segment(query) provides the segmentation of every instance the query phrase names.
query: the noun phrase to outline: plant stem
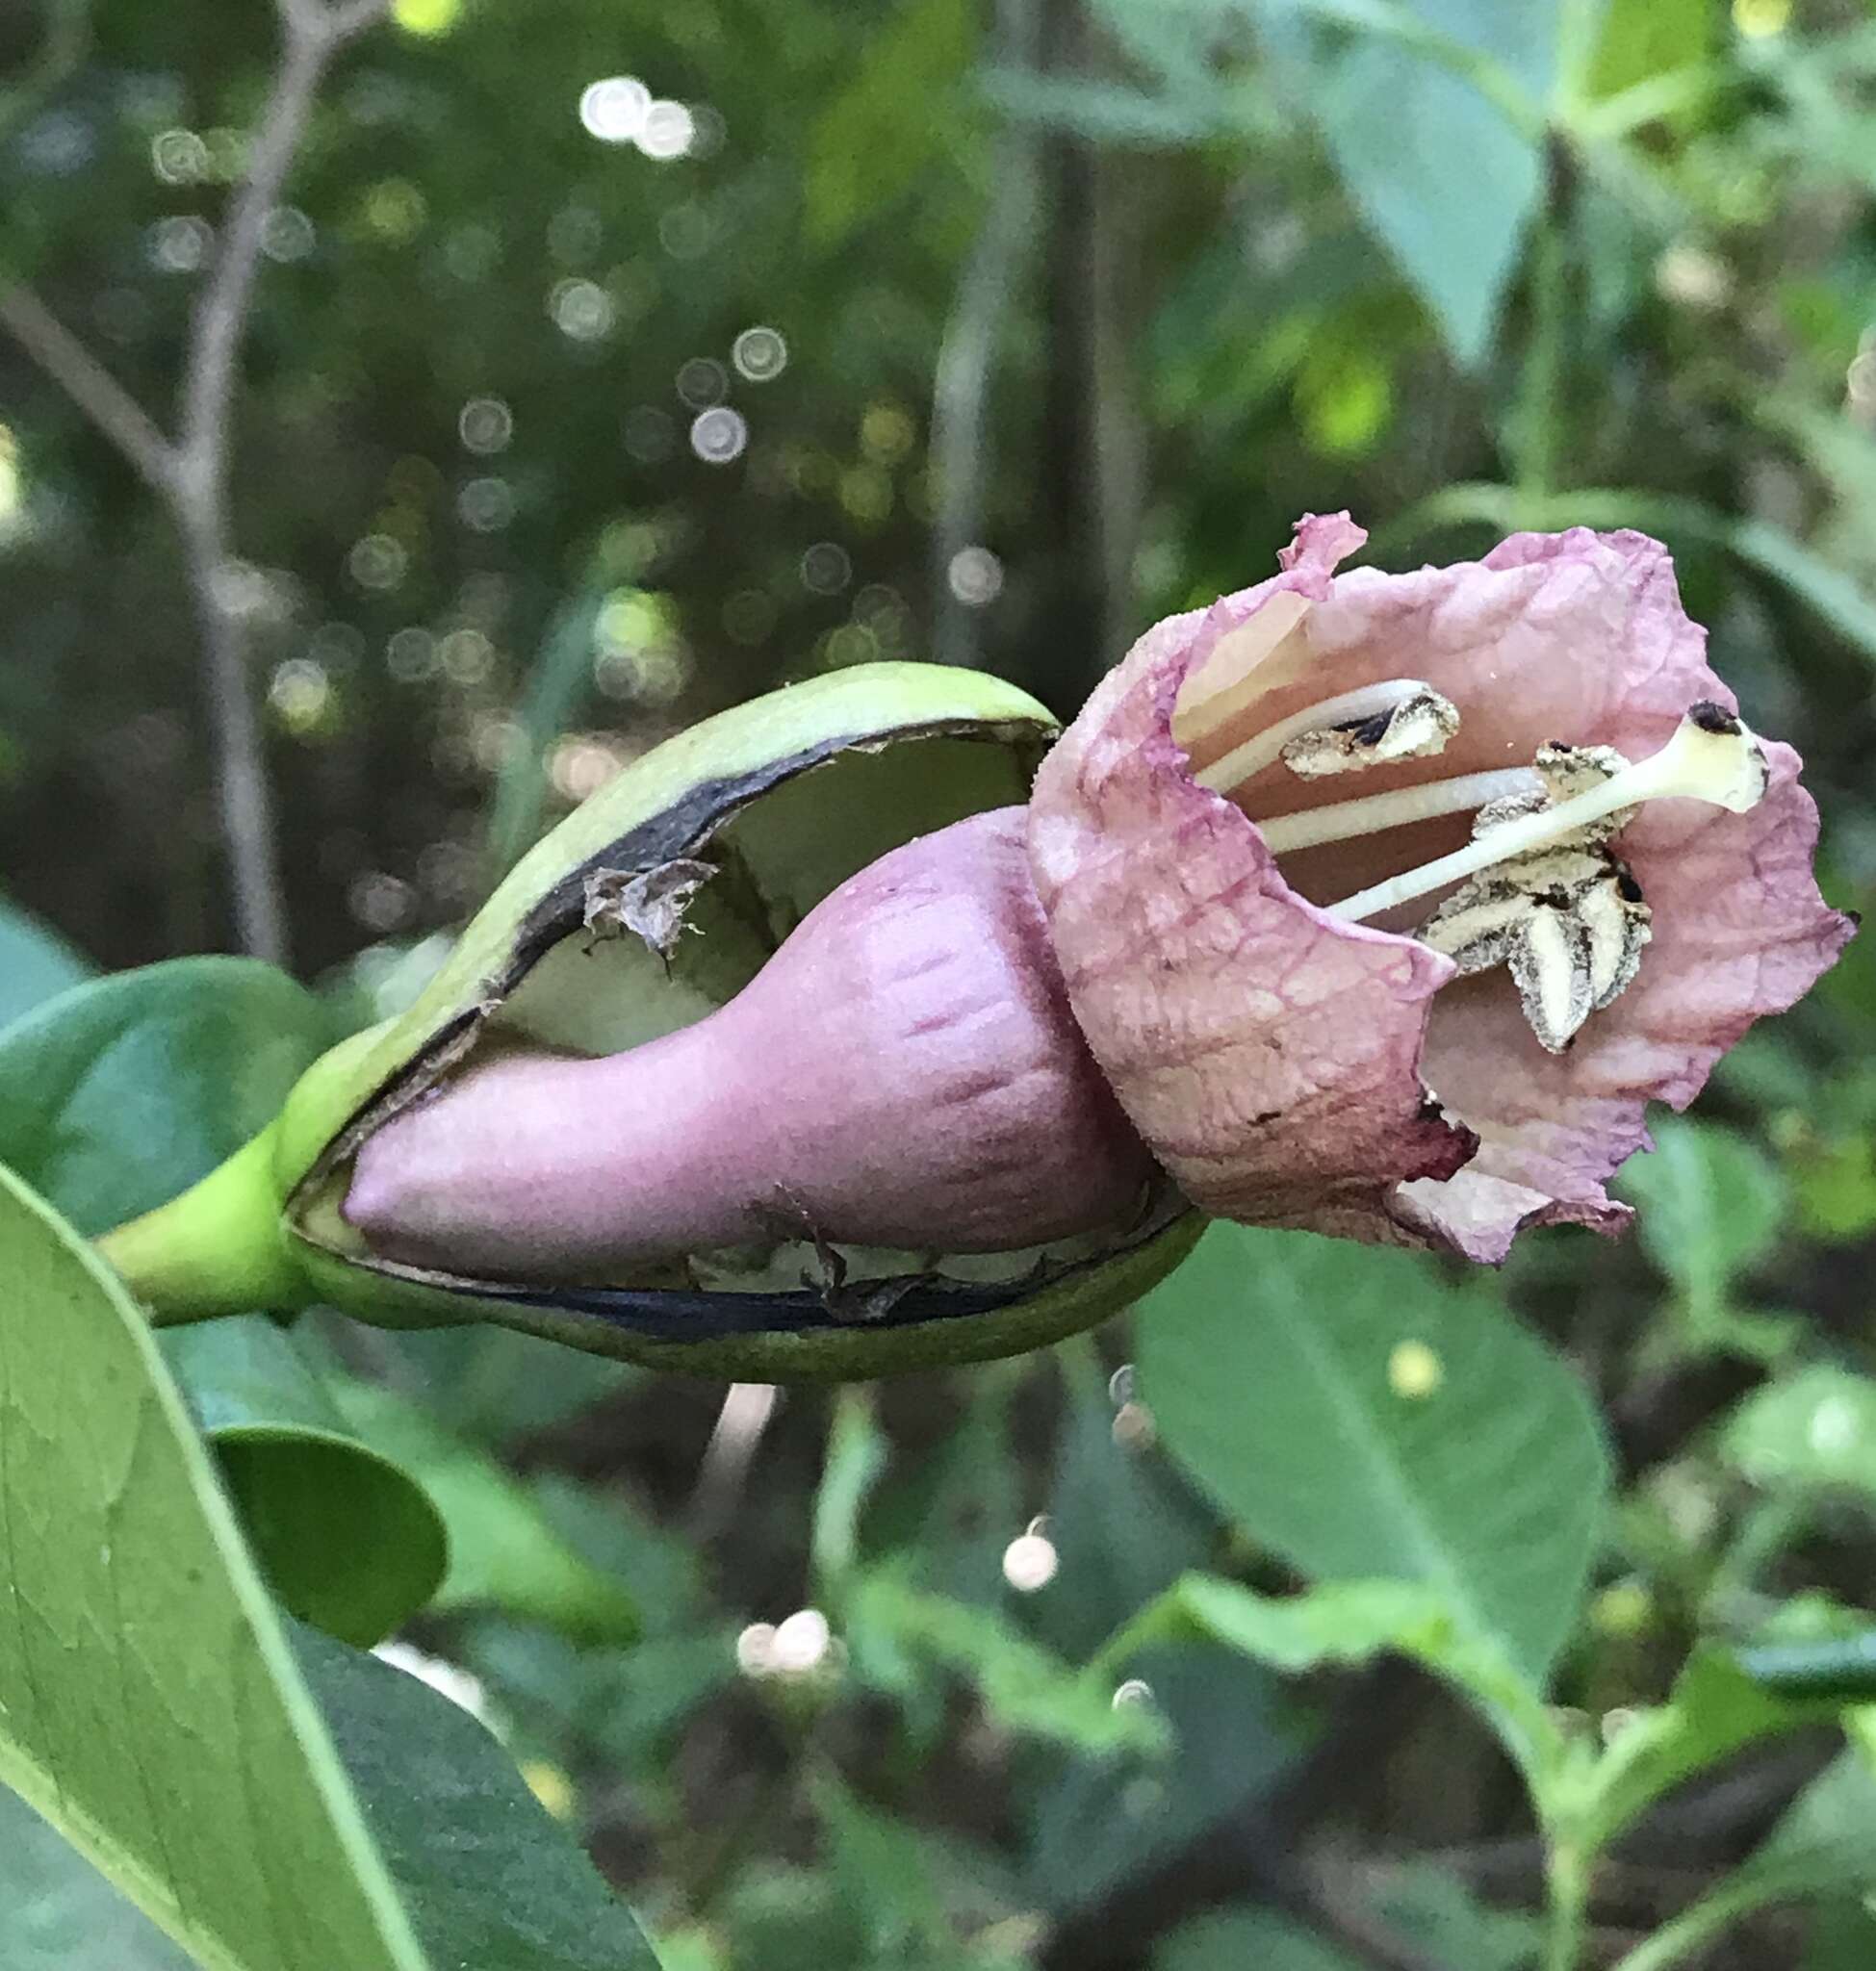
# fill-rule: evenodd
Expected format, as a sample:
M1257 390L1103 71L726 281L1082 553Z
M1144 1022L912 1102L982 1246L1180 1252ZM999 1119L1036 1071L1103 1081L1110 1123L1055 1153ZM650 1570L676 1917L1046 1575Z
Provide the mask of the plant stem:
M193 317L183 373L179 434L173 441L25 284L0 279L0 328L4 328L125 458L167 507L183 542L185 572L201 632L205 692L215 742L218 805L241 947L255 956L282 964L288 956L285 912L263 730L249 678L244 610L229 580L235 570L228 513L234 398L239 382L239 359L267 225L297 149L320 85L338 52L383 13L389 0L277 0L282 50L255 140L251 166L229 213L218 256ZM66 3L58 18L75 23L59 48L82 32L82 15Z
M1571 1840L1553 1837L1547 1867L1549 1912L1542 1971L1578 1971L1585 1937L1589 1882L1586 1859Z

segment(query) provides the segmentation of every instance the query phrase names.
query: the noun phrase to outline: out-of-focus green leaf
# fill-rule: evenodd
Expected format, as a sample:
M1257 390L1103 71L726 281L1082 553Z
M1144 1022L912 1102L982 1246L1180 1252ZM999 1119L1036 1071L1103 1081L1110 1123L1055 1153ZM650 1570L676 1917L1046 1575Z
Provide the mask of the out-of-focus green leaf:
M1541 1938L1540 1920L1522 1911L1498 1909L1478 1901L1465 1881L1433 1863L1409 1862L1387 1874L1376 1889L1373 1906L1390 1933L1426 1955L1432 1962L1465 1967L1465 1971L1524 1971L1536 1960Z
M620 1581L597 1567L553 1526L528 1487L481 1450L458 1439L416 1406L387 1390L347 1378L332 1391L344 1420L368 1446L410 1473L433 1504L448 1533L448 1570L434 1600L443 1608L492 1606L548 1623L575 1639L593 1642L629 1640L639 1630L634 1600Z
M833 1399L822 1476L814 1500L810 1553L817 1580L832 1592L847 1576L857 1558L860 1518L867 1497L887 1462L888 1451L873 1410L870 1392L863 1387L838 1389Z
M0 1786L0 1964L7 1971L73 1971L74 1966L94 1965L114 1971L192 1971L193 1960L128 1901L51 1826L11 1792Z
M1876 1381L1821 1363L1803 1369L1754 1393L1733 1413L1720 1439L1722 1454L1743 1476L1766 1488L1841 1489L1859 1494L1876 1506Z
M1289 1674L1366 1662L1384 1651L1407 1654L1459 1691L1490 1721L1538 1797L1545 1797L1562 1753L1561 1743L1537 1690L1491 1639L1465 1625L1439 1585L1395 1579L1341 1581L1286 1598L1268 1597L1230 1581L1196 1574L1188 1576L1126 1626L1097 1660L1103 1673L1116 1670L1143 1645L1191 1628Z
M1589 89L1595 97L1606 97L1696 66L1711 57L1723 32L1721 12L1707 0L1605 0L1601 30L1591 66Z
M1724 1313L1733 1281L1771 1250L1786 1213L1786 1197L1783 1174L1752 1142L1718 1125L1669 1117L1656 1125L1656 1148L1631 1160L1623 1168L1620 1189L1641 1208L1637 1233L1651 1257L1679 1287L1696 1317Z
M270 1121L296 1080L335 1037L319 1001L278 970L248 960L206 958L171 961L87 983L42 1006L0 1034L0 1158L53 1202L82 1231L91 1236L167 1200L206 1172Z
M1876 1958L1876 1918L1862 1897L1821 1897L1812 1912L1798 1971L1864 1971Z
M814 120L807 164L805 193L809 234L822 247L838 244L862 218L903 194L942 152L949 121L943 100L963 80L977 46L978 29L975 12L963 0L906 0L884 28L863 41L847 87L820 109Z
M44 1002L85 982L92 976L92 967L42 923L17 908L0 899L0 1030Z
M0 1523L7 1530L8 1586L0 1610L0 1776L73 1840L163 1928L217 1971L430 1971L243 1543L222 1492L143 1321L105 1267L9 1173L0 1170Z
M1640 1711L1612 1741L1589 1777L1576 1823L1586 1853L1600 1850L1650 1804L1698 1773L1759 1741L1834 1714L1832 1703L1765 1690L1726 1651L1703 1647L1689 1659L1665 1704Z
M180 960L86 984L39 1009L0 1035L0 1156L84 1231L97 1233L180 1192L268 1123L300 1074L334 1037L326 1008L276 969L241 959ZM259 1316L169 1330L163 1345L193 1413L212 1442L268 1578L290 1610L354 1642L374 1641L422 1604L441 1574L442 1546L436 1515L407 1476L355 1440L333 1406L305 1349Z
M1043 1590L1025 1599L1025 1610L1046 1641L1070 1658L1083 1658L1132 1613L1206 1558L1218 1536L1216 1521L1154 1446L1117 1442L1116 1409L1092 1345L1085 1341L1058 1348L1066 1397L1053 1483L1046 1498L1046 1534L1058 1553L1058 1574Z
M1150 1971L1247 1971L1254 1965L1258 1971L1359 1971L1358 1961L1290 1919L1262 1908L1214 1909L1182 1925L1154 1950Z
M1039 1737L1097 1753L1129 1749L1151 1751L1166 1745L1165 1728L1148 1707L1112 1702L1114 1696L1015 1629L996 1612L912 1588L890 1572L879 1571L859 1581L848 1600L846 1639L858 1671L893 1687L893 1660L923 1659L963 1677L976 1693L992 1722L1014 1732Z
M443 1580L449 1556L443 1519L417 1473L360 1439L299 1339L259 1315L166 1329L159 1338L167 1360L213 1449L264 1575L290 1612L346 1641L365 1645L378 1641L427 1601Z
M1099 1906L1122 1886L1156 1871L1214 1830L1236 1824L1282 1779L1315 1737L1315 1723L1276 1677L1221 1646L1183 1639L1169 1648L1147 1648L1129 1663L1130 1677L1144 1683L1172 1740L1171 1749L1144 1769L1131 1757L1058 1754L1029 1802L1027 1876L1035 1898L1052 1910L1066 1911Z
M1146 1301L1139 1323L1142 1388L1167 1448L1252 1534L1311 1577L1418 1580L1438 1590L1454 1621L1540 1687L1578 1613L1605 1510L1608 1460L1595 1413L1574 1373L1478 1288L1453 1289L1417 1259L1301 1235L1214 1227L1179 1273Z
M1876 1886L1876 1774L1856 1751L1846 1751L1798 1796L1762 1843L1745 1862L1622 1958L1620 1971L1667 1971L1747 1914L1761 1907Z
M1305 75L1303 106L1319 126L1335 167L1366 221L1427 306L1455 360L1468 369L1481 363L1490 347L1503 291L1517 262L1526 228L1542 196L1542 164L1532 132L1516 126L1478 86L1484 72L1498 72L1536 102L1547 97L1555 72L1555 9L1545 0L1510 9L1491 0L1409 0L1402 6L1354 10L1383 25L1398 13L1401 32L1358 34L1321 45ZM1411 44L1414 30L1474 57L1479 73L1465 76ZM1287 0L1266 0L1267 14L1338 13Z

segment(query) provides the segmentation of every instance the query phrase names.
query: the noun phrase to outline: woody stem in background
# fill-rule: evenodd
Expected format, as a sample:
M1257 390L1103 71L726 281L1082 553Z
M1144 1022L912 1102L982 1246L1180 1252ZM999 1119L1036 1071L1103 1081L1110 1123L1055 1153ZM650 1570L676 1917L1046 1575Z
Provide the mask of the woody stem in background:
M388 0L279 0L280 52L244 180L233 197L215 262L193 312L184 362L178 432L170 438L34 292L21 282L0 279L0 324L116 448L169 510L182 541L186 576L201 629L205 690L215 747L219 818L228 861L238 939L244 951L278 964L287 961L288 942L271 791L259 715L247 672L247 647L230 530L228 490L239 360L268 218L274 209L324 75L342 49L381 15Z

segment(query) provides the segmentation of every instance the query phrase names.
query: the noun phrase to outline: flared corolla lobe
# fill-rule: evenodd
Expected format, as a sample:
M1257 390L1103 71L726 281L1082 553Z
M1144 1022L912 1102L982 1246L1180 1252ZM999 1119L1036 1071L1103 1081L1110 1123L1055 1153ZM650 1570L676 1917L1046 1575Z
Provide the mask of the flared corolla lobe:
M1705 633L1683 614L1666 550L1639 533L1515 535L1478 562L1398 575L1334 569L1366 537L1345 516L1305 518L1274 579L1154 627L1102 684L1041 770L1030 811L1031 865L1075 1015L1128 1115L1189 1196L1220 1215L1502 1258L1521 1226L1564 1220L1615 1230L1628 1216L1604 1182L1645 1139L1647 1101L1683 1106L1755 1017L1788 1007L1835 959L1851 926L1822 903L1812 874L1817 821L1790 748L1756 741L1705 660ZM1559 815L1551 836L1507 858L1478 848L1463 882L1417 883L1409 874L1547 805ZM1681 732L1724 755L1693 799L1645 768ZM1566 830L1570 789L1626 771L1634 805ZM1404 748L1375 706L1409 710L1429 739ZM1443 909L1443 949L1459 951L1471 976L1411 934ZM1345 771L1372 753L1354 800ZM1335 779L1300 768L1329 755Z
M704 1020L648 1044L598 1060L525 1052L479 1063L380 1129L360 1150L344 1215L381 1256L451 1273L533 1280L602 1278L609 1268L706 1250L804 1239L953 1254L1013 1250L1136 1219L1155 1168L1086 1050L1066 1004L1027 867L1022 808L979 815L887 854L816 906L741 994Z

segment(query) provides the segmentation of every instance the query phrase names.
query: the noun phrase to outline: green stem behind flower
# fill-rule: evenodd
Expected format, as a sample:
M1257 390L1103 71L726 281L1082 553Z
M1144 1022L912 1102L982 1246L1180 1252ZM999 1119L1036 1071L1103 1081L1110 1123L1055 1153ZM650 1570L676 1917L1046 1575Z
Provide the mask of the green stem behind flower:
M309 1289L285 1245L273 1175L274 1139L269 1129L178 1198L99 1238L96 1245L160 1327L262 1309L295 1309L307 1303Z

